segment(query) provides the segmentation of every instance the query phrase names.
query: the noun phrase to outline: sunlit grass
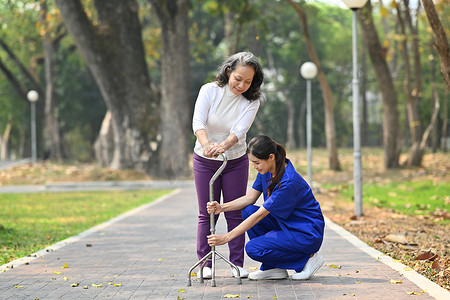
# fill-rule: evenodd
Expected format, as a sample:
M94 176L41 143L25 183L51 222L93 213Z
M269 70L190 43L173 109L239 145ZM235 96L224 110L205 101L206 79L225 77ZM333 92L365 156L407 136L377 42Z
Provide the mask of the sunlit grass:
M164 190L147 190L143 191L117 191L87 192L45 193L9 194L0 194L0 266L12 260L28 255L69 237L75 235L125 212L144 204L151 202L170 191Z

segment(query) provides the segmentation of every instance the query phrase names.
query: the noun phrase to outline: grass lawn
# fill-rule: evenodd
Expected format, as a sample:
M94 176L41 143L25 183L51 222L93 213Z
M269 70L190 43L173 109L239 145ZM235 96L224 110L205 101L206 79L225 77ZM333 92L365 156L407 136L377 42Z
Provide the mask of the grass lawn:
M145 190L141 191L114 191L47 193L7 194L2 194L0 198L0 266L12 260L31 254L57 242L78 234L92 227L108 220L120 214L147 203L151 202L169 192L168 190Z
M371 183L363 184L363 203L372 206L389 208L394 211L409 215L415 215L438 216L444 212L450 212L450 182L434 182L430 180L423 179L423 180L396 182ZM353 193L353 185L340 185L336 186L330 185L325 185L326 188L333 189L341 194L347 201L352 201ZM442 224L450 224L450 219L443 218Z

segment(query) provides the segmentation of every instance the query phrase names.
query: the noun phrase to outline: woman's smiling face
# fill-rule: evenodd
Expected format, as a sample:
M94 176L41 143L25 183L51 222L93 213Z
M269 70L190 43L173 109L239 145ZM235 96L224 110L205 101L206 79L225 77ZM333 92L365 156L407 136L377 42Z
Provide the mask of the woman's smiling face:
M230 73L230 69L227 70L227 74L229 78L228 83L230 89L235 95L239 95L245 92L250 88L255 72L253 68L249 66L238 65L235 70Z
M275 160L275 156L274 154L270 154L268 159L260 159L249 153L249 159L251 163L253 168L261 174L265 174L269 171L274 177L275 175L276 167Z

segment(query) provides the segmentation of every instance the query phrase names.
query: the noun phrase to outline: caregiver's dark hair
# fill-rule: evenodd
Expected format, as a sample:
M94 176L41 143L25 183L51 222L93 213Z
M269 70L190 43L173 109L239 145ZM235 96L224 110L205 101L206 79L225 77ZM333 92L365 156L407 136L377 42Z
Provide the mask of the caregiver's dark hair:
M250 88L242 94L247 100L253 101L259 99L261 95L260 88L263 82L264 77L261 64L256 56L250 52L240 52L226 58L218 68L218 72L216 76L216 81L219 86L222 87L228 84L229 78L227 71L228 69L230 74L235 70L237 66L249 66L253 68L255 72Z
M280 182L285 172L286 152L285 148L280 144L268 137L263 135L258 135L250 140L249 145L248 143L247 153L250 153L258 159L267 160L270 154L275 154L276 172L275 177L273 177L269 186L268 187L268 194L271 195L274 189Z

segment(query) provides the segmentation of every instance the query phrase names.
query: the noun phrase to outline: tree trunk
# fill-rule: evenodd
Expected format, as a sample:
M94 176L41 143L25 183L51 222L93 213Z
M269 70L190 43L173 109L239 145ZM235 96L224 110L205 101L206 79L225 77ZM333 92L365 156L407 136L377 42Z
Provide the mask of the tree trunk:
M161 121L160 132L161 136L160 149L159 166L160 172L169 178L180 176L187 176L190 172L188 155L191 151L188 148L188 142L192 134L190 128L191 112L189 96L189 43L188 34L189 20L188 16L189 8L189 0L178 0L174 1L158 0L150 0L156 10L162 30L162 59L161 64L162 68L161 72L162 76L161 82L162 88L161 111Z
M138 16L138 6L136 0L111 0L107 1L95 0L94 4L98 18L95 23L90 21L84 10L80 0L56 0L66 27L71 34L78 48L92 72L108 109L111 113L111 123L114 130L114 151L110 167L115 168L128 168L145 169L148 173L158 176L158 169L151 166L156 160L156 154L150 147L150 143L155 141L157 136L158 112L158 100L155 93L151 90L150 80L147 70L141 33L141 27Z
M55 91L54 76L54 64L53 59L55 51L54 45L51 36L52 32L51 32L47 22L47 5L46 0L41 0L40 2L41 14L41 21L45 31L43 39L44 49L45 80L46 87L45 90L45 130L47 145L49 153L49 159L61 162L63 157L62 152L62 147L59 124L57 114L57 96Z
M426 14L434 35L435 45L441 59L441 73L447 85L447 88L450 88L450 49L448 40L444 29L439 19L436 9L434 5L433 0L421 0L422 6L424 7Z
M447 144L448 139L447 134L448 114L448 104L449 100L448 93L448 89L444 89L444 97L443 104L444 102L443 109L443 113L442 117L443 121L442 127L441 138L441 147L443 152L446 153L448 149Z
M94 150L96 159L100 166L105 167L110 165L112 161L114 153L114 136L112 124L111 119L111 115L110 111L107 111L103 120L100 131L96 140L94 143Z
M369 0L364 7L358 11L358 18L362 31L362 35L368 50L371 61L375 71L380 90L382 95L383 109L383 133L384 149L385 153L384 162L386 168L395 168L399 167L399 159L401 147L399 141L399 116L397 104L397 94L386 62L384 49L381 46L379 38L375 28L372 16L372 7Z
M8 147L11 130L12 126L10 122L7 122L5 130L2 136L0 136L0 160L5 160L9 159Z
M324 101L325 125L326 141L329 158L329 169L340 171L341 168L338 156L336 137L336 133L334 115L334 108L332 91L324 74L321 69L321 65L313 43L309 35L307 24L307 16L300 5L292 0L286 0L295 10L300 18L302 31L304 37L306 42L308 52L312 62L318 67L318 78L321 88Z

